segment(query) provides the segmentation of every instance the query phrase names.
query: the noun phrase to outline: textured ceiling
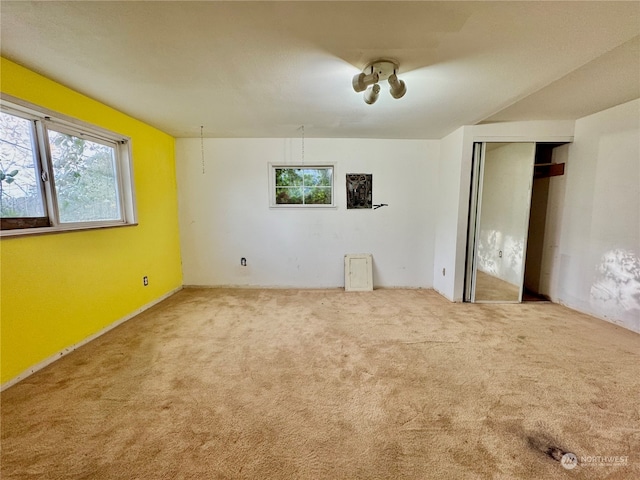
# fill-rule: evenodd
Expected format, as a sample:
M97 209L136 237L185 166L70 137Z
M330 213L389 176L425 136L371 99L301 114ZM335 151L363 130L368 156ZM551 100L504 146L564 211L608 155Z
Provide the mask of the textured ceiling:
M482 2L214 2L57 2L1 1L1 53L5 57L179 137L199 136L201 124L207 137L295 137L304 124L306 136L370 138L441 138L459 126L494 121L577 118L640 96L640 2L586 1ZM382 56L397 59L409 92L398 100L393 100L384 87L377 104L367 106L351 86L351 78L367 63Z

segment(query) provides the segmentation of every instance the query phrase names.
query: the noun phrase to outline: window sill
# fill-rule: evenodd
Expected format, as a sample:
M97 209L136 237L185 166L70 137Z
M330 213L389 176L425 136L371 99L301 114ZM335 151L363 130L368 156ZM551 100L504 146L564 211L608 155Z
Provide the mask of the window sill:
M81 231L127 227L137 226L139 223L127 223L120 222L116 223L84 224L69 225L50 227L29 228L19 229L0 230L0 239L5 239L18 238L28 236L34 236L65 233Z
M335 210L338 208L337 205L278 205L270 205L269 208L271 210Z

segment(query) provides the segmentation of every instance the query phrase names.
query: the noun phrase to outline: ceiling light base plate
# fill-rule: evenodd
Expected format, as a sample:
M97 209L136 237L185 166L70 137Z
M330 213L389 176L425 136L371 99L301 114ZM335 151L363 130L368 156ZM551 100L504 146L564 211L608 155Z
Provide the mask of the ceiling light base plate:
M369 63L362 71L368 74L373 72L377 73L379 77L379 81L387 80L390 75L397 72L398 68L398 64L395 60L387 59L380 59Z

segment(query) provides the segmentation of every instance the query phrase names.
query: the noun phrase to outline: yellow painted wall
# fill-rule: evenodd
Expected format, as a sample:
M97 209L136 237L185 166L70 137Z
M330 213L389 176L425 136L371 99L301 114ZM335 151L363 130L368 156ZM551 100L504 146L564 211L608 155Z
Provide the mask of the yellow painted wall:
M5 59L0 59L0 88L2 92L52 110L131 137L138 221L137 226L0 239L1 384L6 382L59 351L78 342L182 285L177 208L177 193L173 137ZM144 287L141 280L145 274L149 277L149 286Z

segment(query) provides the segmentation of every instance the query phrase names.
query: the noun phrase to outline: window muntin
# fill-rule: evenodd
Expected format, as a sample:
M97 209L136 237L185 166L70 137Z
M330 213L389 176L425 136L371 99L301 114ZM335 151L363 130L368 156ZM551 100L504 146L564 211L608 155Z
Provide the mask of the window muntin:
M273 179L274 183L273 190L272 206L287 206L330 207L334 205L333 192L333 166L281 166L273 165Z
M43 109L3 94L0 117L0 176L2 183L1 235L5 236L129 225L136 224L135 208L129 139L125 137ZM14 187L18 179L29 179L28 188L17 191ZM29 209L16 210L15 204L29 205Z

